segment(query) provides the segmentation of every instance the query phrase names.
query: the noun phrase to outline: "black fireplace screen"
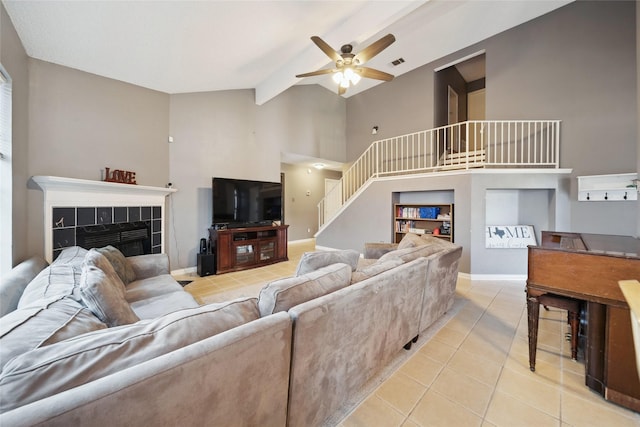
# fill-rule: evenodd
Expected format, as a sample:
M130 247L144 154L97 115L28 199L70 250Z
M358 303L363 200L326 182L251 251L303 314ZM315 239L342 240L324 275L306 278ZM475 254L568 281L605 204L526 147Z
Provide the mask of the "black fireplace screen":
M151 253L151 242L149 225L144 222L130 222L126 223L105 224L79 227L76 228L76 244L86 249L103 247L110 245L116 247L126 256L131 256Z

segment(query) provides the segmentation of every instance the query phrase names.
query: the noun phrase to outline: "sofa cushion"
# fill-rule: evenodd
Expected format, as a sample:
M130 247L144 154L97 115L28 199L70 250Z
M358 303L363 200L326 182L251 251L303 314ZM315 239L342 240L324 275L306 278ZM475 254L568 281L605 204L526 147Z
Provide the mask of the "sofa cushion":
M106 257L123 283L126 285L135 280L136 278L134 271L122 252L113 246L110 245L105 247L95 249Z
M80 247L76 246L62 250L58 257L52 262L50 266L41 271L26 287L19 301L17 308L21 308L32 304L41 299L49 299L57 296L62 297L67 296L79 302L82 301L79 291L81 271L84 258L88 251Z
M126 290L125 297L129 303L140 301L155 297L161 295L177 292L185 292L182 286L181 287L170 274L162 274L157 276L135 281L126 286Z
M135 324L97 331L33 350L15 357L6 364L0 376L0 413L47 397L137 365L154 358L259 318L256 298L249 298L178 311L153 321L141 321ZM150 399L154 393L150 391Z
M356 271L352 273L351 280L351 285L361 281L374 276L403 264L405 262L399 258L392 258L387 260L379 261L361 268L359 267Z
M425 234L425 235L420 236L420 239L426 244L432 245L436 245L441 247L452 248L458 246L446 239L435 237L432 235Z
M402 249L419 246L426 244L425 240L422 240L420 236L414 233L406 233L398 244L397 249Z
M431 245L426 245L404 248L406 249L399 249L385 254L379 258L378 262L383 262L390 259L396 258L400 258L404 262L408 262L418 258L419 257L427 257L433 254L442 250L442 246L433 244Z
M16 309L20 299L26 287L42 270L48 266L47 261L40 257L36 256L22 262L13 268L6 274L2 275L0 282L0 317L1 317Z
M297 305L315 298L322 296L349 285L352 271L351 265L343 263L336 263L316 270L306 274L277 280L269 283L262 288L259 295L258 304L261 317L281 311L286 311Z
M80 289L83 302L99 319L111 327L133 323L139 320L125 298L125 287L106 257L95 249L91 249L86 255L81 276L81 285Z
M0 326L0 369L12 358L35 348L55 343L85 333L108 327L92 314L88 309L72 299L63 298L46 301L42 300L37 304L16 310L1 318Z
M352 250L333 250L329 251L305 252L302 256L297 266L295 276L300 276L326 266L337 263L343 263L351 266L352 271L356 270L360 254L358 251Z
M130 303L131 308L140 319L154 319L165 315L172 312L184 309L198 307L199 305L192 295L182 289L179 291L167 293Z

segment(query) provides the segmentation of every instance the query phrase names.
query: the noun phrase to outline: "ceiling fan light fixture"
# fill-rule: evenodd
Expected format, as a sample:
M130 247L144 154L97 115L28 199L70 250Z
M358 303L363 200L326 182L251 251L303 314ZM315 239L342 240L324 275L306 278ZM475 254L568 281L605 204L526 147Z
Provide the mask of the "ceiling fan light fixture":
M353 76L355 74L353 68L349 67L346 67L344 71L344 78L350 80Z
M348 44L342 46L340 52L336 51L318 36L312 36L311 39L331 60L335 62L335 69L330 69L326 68L307 73L296 75L297 78L317 76L333 73L332 78L335 83L339 85L338 91L338 95L342 95L350 86L355 85L364 77L374 79L386 81L392 80L394 76L388 73L373 69L361 66L385 49L395 41L395 37L390 33L377 41L371 44L356 54L352 54L352 46Z

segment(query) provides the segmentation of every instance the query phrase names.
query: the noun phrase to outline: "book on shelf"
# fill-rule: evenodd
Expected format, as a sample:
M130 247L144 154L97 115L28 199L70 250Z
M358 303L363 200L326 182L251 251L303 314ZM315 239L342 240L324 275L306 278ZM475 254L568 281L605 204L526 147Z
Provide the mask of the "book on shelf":
M410 228L407 230L411 233L416 234L427 234L427 230L418 228Z
M431 207L427 206L417 207L397 206L396 217L401 218L437 219L439 215L440 209L439 207Z

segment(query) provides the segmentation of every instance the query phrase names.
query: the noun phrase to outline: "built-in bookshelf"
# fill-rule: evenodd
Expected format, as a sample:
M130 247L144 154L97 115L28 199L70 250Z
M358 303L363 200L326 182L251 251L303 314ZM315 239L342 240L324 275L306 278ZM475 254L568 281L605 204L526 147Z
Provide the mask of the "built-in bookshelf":
M406 233L427 234L453 242L454 237L453 226L454 204L394 204L394 240L397 244L403 238Z

